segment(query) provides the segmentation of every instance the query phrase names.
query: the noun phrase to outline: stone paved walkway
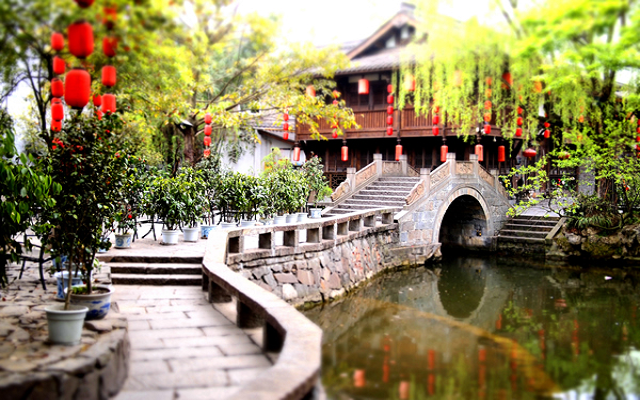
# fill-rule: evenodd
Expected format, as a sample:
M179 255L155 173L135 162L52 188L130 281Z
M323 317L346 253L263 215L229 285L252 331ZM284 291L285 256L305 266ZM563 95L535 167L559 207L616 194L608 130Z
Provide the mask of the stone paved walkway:
M114 297L122 314L127 316L129 327L129 335L132 347L130 373L123 390L114 398L118 400L141 399L149 400L190 399L222 399L234 393L246 382L253 379L272 364L268 356L261 351L260 330L242 330L233 323L234 306L231 302L221 307L210 305L200 287L170 286L157 287L117 285Z

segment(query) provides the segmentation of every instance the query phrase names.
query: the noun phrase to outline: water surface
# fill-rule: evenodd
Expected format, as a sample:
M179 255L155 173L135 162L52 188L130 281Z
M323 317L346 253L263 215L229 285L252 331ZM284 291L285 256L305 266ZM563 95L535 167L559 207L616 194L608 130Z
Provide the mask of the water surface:
M465 256L447 258L442 262L382 276L346 299L306 312L307 316L324 328L323 383L330 399L418 399L435 398L522 399L550 397L572 399L640 398L640 332L637 319L637 310L640 298L638 269L556 268L527 262Z

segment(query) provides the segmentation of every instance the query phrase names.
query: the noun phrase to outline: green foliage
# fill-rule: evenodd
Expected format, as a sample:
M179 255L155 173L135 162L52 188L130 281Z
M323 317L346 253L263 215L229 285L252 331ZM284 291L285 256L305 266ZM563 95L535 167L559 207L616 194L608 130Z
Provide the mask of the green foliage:
M309 191L307 198L313 193L315 194L314 203L314 207L317 207L317 203L326 197L331 195L332 191L324 175L323 169L323 165L321 164L321 160L318 156L314 156L303 164L302 169Z

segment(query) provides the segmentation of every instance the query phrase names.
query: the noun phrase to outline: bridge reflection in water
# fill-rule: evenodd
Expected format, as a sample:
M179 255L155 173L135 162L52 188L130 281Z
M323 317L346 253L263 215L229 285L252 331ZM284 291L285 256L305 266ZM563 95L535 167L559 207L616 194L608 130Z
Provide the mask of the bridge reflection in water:
M606 273L594 270L556 269L535 265L525 268L522 261L513 266L491 258L449 257L439 264L399 272L379 278L349 298L306 313L324 329L323 383L330 398L396 398L400 399L443 398L534 398L553 395L570 398L584 392L590 398L605 398L609 395L636 396L640 393L640 357L635 349L640 347L640 328L636 318L640 295L637 289L638 277L632 272L625 272L606 280Z

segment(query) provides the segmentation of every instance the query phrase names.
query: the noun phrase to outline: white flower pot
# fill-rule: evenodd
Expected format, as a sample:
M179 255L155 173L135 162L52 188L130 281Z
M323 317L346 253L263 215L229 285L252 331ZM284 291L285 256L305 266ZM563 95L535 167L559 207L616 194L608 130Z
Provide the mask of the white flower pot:
M131 247L132 237L133 236L130 232L125 234L115 234L115 248L118 249L124 249L129 248Z
M255 226L255 221L253 220L241 220L240 223L240 227L251 227Z
M199 227L191 228L185 228L187 227L183 228L184 241L187 242L197 242L198 239L200 235L200 229Z
M88 311L86 317L87 320L103 319L109 313L111 302L111 297L114 291L110 286L97 285L93 287L94 292L91 294L71 294L71 298L70 300L71 304L79 306L87 307ZM104 292L96 292L97 289L102 289Z
M297 220L297 215L295 214L287 214L286 217L286 223L295 223Z
M310 208L310 218L314 219L321 218L321 216L322 208Z
M235 228L236 226L236 224L234 223L222 222L220 225L222 229L226 229Z
M178 243L179 236L180 232L179 230L162 230L162 244L167 245L174 245Z
M274 225L278 225L286 223L286 216L284 215L280 216L275 216L274 219Z
M211 231L216 229L217 227L217 225L201 225L201 238L203 239L207 239Z
M297 221L299 222L303 222L307 220L307 213L305 212L300 212L302 213L297 213Z
M80 342L85 316L89 308L82 306L70 305L68 310L64 310L64 304L55 304L44 308L47 315L49 339L53 344L74 345Z

